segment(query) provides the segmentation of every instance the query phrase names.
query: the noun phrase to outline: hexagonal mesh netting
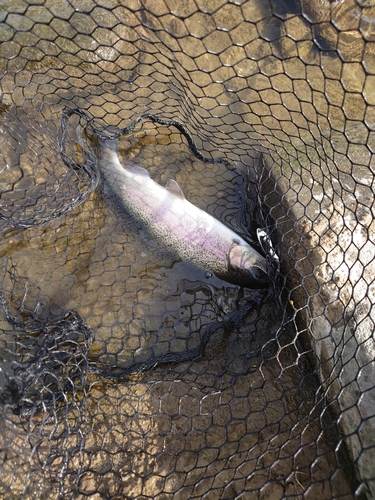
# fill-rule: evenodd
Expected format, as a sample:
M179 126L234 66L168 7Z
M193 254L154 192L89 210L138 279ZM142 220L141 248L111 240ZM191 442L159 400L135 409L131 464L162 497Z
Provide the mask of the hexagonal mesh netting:
M375 1L366 0L4 0L0 6L0 156L1 274L0 363L0 497L6 499L283 499L375 498L375 304L374 200L375 98ZM229 227L266 258L270 282L266 289L247 288L221 280L219 274L180 259L121 204L102 169L104 152L116 140L120 163L129 170L142 166L160 187L175 179L189 201ZM181 192L173 182L165 192L178 197ZM164 231L166 241L174 231Z

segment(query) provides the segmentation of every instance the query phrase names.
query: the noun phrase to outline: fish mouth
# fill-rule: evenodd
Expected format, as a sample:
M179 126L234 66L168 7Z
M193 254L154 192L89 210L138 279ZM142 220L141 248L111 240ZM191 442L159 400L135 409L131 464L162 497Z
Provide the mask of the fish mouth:
M229 282L236 285L251 289L259 289L270 288L271 284L271 280L269 278L268 273L263 270L262 268L255 265L256 266L249 267L245 269L233 268L229 268L229 272L225 279Z
M268 275L264 270L259 267L253 267L246 270L250 274L251 280L253 284L252 288L266 288L270 287L271 283L271 282Z
M230 281L235 284L248 288L257 289L270 287L271 283L268 275L267 264L266 260L254 250L253 251L241 245L234 245L230 251L228 257L228 269Z

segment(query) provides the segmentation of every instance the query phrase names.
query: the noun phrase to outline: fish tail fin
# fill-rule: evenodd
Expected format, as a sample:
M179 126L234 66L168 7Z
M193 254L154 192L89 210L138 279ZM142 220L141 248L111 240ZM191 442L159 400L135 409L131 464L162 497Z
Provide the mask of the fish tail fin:
M76 130L76 132L78 143L83 150L88 150L92 153L94 152L97 154L104 150L110 150L116 152L118 151L118 142L117 138L113 138L104 134L106 133L93 133L88 127L83 127L79 125Z
M102 136L98 136L98 142L99 150L110 150L116 152L118 152L118 142L117 138L113 139L114 138L107 138Z

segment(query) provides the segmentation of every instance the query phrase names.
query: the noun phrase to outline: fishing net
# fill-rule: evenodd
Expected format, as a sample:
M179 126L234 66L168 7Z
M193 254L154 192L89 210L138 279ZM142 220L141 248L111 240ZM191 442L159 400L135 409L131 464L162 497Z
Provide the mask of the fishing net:
M184 0L5 0L0 4L0 167L1 265L0 288L0 497L6 499L271 499L375 499L374 176L375 120L375 3L371 0ZM266 256L271 286L262 290L242 288L178 258L125 211L101 177L98 159L105 138L117 139L120 162L140 165L162 186L174 178L189 201L225 224Z

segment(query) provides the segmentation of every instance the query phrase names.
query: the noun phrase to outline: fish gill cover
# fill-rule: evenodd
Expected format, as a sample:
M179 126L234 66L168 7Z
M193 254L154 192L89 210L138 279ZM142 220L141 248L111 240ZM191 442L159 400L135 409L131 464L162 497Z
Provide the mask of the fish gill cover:
M0 8L0 130L1 297L0 348L0 496L5 499L242 499L363 499L375 497L374 251L375 5L372 0L265 1L189 0L99 0L2 1ZM163 187L173 178L189 201L242 236L268 259L273 286L266 290L252 290L229 284L187 262L180 261L123 210L97 171L97 142L98 136L117 137L120 160L141 166Z

